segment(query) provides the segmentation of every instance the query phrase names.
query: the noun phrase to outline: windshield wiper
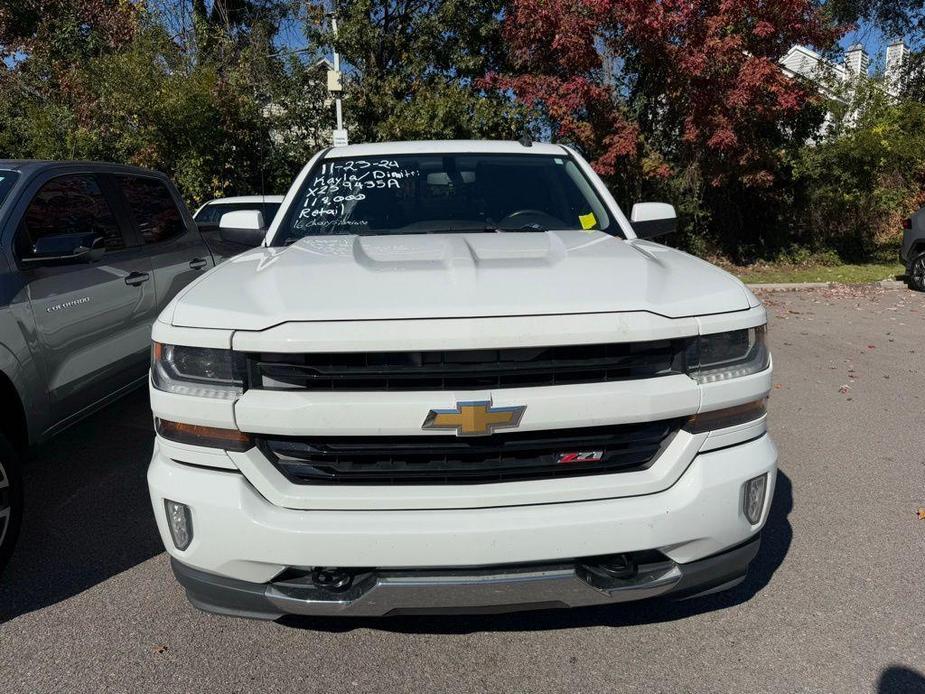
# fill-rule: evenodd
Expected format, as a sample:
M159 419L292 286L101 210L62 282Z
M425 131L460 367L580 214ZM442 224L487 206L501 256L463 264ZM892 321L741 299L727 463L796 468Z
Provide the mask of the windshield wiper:
M545 232L550 230L541 224L534 223L518 227L502 227L489 225L483 230L498 233L512 233L535 232Z

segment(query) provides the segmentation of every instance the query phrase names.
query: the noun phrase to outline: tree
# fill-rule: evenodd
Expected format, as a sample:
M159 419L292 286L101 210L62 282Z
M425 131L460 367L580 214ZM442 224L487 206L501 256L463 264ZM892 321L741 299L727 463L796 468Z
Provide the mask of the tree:
M98 55L125 45L134 37L140 12L139 6L131 2L116 0L0 0L0 52L4 57L40 53L54 60L71 60Z
M553 136L573 143L590 157L595 168L611 182L626 200L654 191L671 196L694 221L712 215L712 229L725 237L727 249L739 243L749 221L740 209L755 195L782 202L779 188L787 174L781 171L783 150L800 146L818 124L820 113L813 109L817 91L784 75L777 62L794 43L830 45L836 33L810 0L706 0L699 2L621 0L514 0L504 26L513 71L489 75L487 80L502 90L510 90L524 103L537 109Z
M843 259L867 260L882 247L897 239L902 220L925 203L925 104L911 100L897 100L891 97L875 82L861 82L857 86L850 112L843 117L850 122L836 122L825 138L801 150L795 164L796 184L805 191L806 198L798 230L802 244L817 249L834 249ZM889 261L894 262L896 250L894 246L889 251Z
M888 35L903 36L909 34L917 34L921 37L925 37L925 8L921 0L830 0L822 5L824 10L836 21L843 24L851 24L865 22L875 26Z
M346 63L345 108L353 140L366 141L427 138L512 137L518 134L524 122L516 105L502 95L485 93L474 82L488 71L500 69L503 59L500 13L503 0L345 0L337 4L338 35L335 40L325 19L326 2L312 1L310 36L319 44L334 44Z
M202 55L194 44L170 30L162 15L128 3L96 3L107 11L88 12L91 3L58 4L34 21L5 14L0 22L4 46L16 46L15 58L0 67L0 158L93 159L129 163L161 170L173 177L188 200L195 203L214 196L284 190L321 140L322 123L328 123L324 75L292 55L282 56L268 46L268 36L258 26L238 24L234 35L219 36L221 50L212 55ZM110 11L115 6L132 9L131 40L121 40L125 27L113 35ZM69 44L76 29L83 40Z
M230 62L242 51L259 45L268 53L273 52L273 38L278 32L281 22L293 14L297 3L292 0L212 0L211 4L203 0L192 0L192 18L197 47L201 58L221 62Z

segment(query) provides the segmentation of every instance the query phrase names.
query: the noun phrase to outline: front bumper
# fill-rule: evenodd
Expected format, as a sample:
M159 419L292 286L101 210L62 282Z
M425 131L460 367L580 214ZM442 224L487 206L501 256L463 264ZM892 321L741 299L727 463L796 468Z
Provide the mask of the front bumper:
M774 488L777 454L770 437L762 433L755 439L697 455L672 486L655 493L570 502L498 507L388 510L312 510L287 508L268 502L240 471L208 469L174 462L157 443L147 478L158 526L179 577L195 605L216 611L263 616L287 613L377 615L409 610L510 609L514 606L593 605L700 589L723 588L741 579L755 550L730 552L730 548L751 546L765 522ZM647 551L656 550L663 555L662 565L641 568L635 582L602 592L575 579L576 558ZM311 567L377 568L364 593L345 601L342 596L317 598L298 590L280 594L280 580ZM174 548L164 513L165 498L189 505L194 539L184 551ZM742 511L744 482L763 473L770 477L760 522L751 524ZM698 566L715 566L726 567L705 573Z
M323 590L304 582L280 581L267 584L252 583L204 573L172 559L173 570L192 604L203 610L220 614L252 618L273 619L286 615L377 617L405 614L492 613L525 610L604 605L667 595L679 598L708 594L733 587L744 580L749 563L757 553L760 541L757 536L744 544L720 554L686 564L666 562L640 567L638 574L631 579L614 580L607 586L592 585L582 572L580 562L460 571L377 571L368 573L360 584L342 593Z

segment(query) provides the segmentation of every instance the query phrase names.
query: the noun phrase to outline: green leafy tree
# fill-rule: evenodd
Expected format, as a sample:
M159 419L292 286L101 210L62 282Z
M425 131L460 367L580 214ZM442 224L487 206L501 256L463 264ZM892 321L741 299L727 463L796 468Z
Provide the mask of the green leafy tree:
M478 89L477 80L489 71L500 69L504 60L500 19L503 0L345 0L337 6L338 34L335 40L325 19L326 2L311 1L309 33L318 43L335 45L346 63L345 110L353 141L400 139L518 137L525 122L523 110L507 98Z
M283 190L321 141L329 110L323 76L310 64L271 49L272 36L257 24L236 24L232 34L216 34L228 49L204 56L193 41L178 40L160 15L123 2L116 5L131 8L131 40L121 40L123 33L111 34L111 5L100 3L108 12L87 13L87 2L77 10L61 2L62 9L32 20L3 15L0 24L5 46L16 46L13 59L0 69L0 157L60 159L85 158L129 163L161 170L172 176L191 203L215 196ZM67 44L76 25L84 42ZM68 54L56 46L70 46Z
M117 49L133 39L141 12L140 5L122 0L0 0L0 54L7 57L23 54L39 54L52 61L65 62L85 59Z
M835 123L824 139L804 148L795 162L795 187L802 191L797 239L800 244L817 250L832 249L848 260L867 260L885 248L893 261L902 220L925 202L925 104L911 100L898 101L887 95L876 82L859 84L850 106L835 114Z
M213 0L208 3L204 0L192 0L192 12L193 28L200 59L215 60L221 63L229 63L242 52L258 46L267 53L273 52L273 39L283 21L292 16L297 10L298 3L294 0Z
M925 7L921 0L829 0L818 4L834 19L847 25L864 22L874 25L887 34L897 35L916 34L925 37Z

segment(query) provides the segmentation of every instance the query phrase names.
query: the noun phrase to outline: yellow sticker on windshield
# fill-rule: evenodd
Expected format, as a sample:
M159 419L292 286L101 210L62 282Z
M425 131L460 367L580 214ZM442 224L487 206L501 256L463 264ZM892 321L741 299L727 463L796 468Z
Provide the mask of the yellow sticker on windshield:
M592 230L597 223L596 217L592 211L587 214L579 216L579 220L583 229L586 230Z

